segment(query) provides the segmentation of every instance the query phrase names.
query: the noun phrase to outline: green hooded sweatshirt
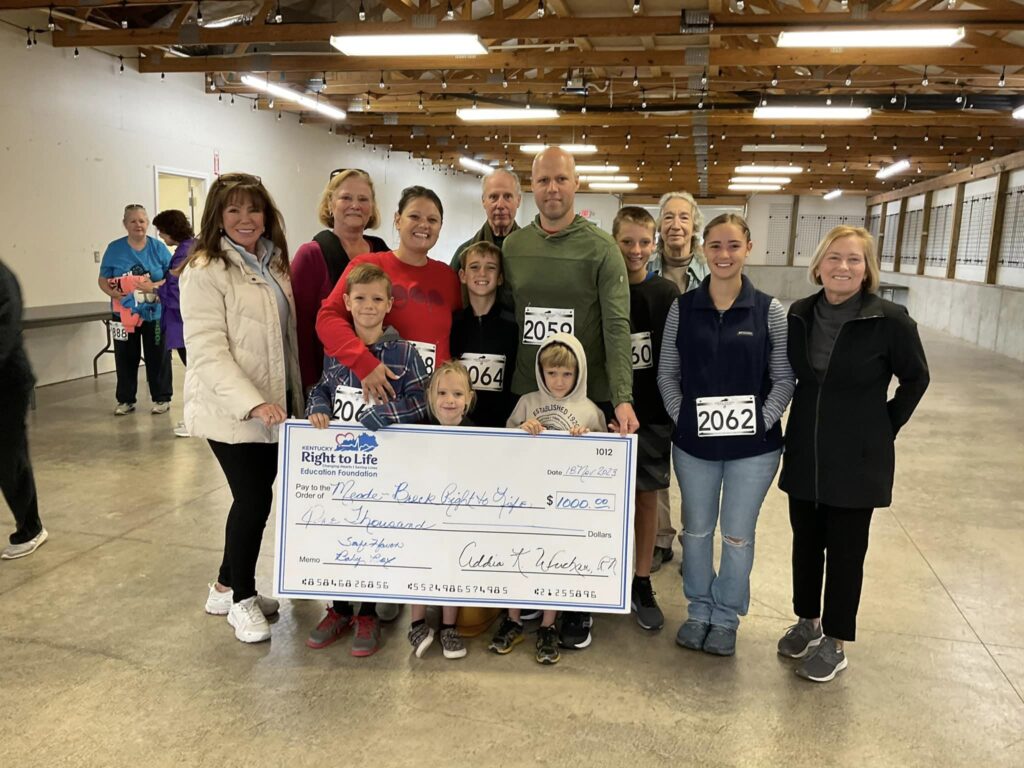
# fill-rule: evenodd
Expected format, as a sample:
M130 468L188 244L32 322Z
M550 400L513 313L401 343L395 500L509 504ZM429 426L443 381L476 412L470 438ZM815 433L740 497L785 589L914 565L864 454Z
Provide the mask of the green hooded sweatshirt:
M529 225L508 235L503 245L505 280L514 297L517 323L520 329L520 343L512 392L522 395L536 388L535 359L540 344L522 344L526 306L574 310L574 334L583 346L590 370L587 395L593 402L632 403L632 373L629 308L629 286L624 261L612 237L578 215L567 227L551 235L542 229L538 217Z

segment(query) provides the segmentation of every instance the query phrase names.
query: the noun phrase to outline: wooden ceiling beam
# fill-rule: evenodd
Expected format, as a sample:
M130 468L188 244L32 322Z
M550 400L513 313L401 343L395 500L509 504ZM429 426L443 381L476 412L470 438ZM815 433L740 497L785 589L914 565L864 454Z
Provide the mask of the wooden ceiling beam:
M792 48L761 47L755 50L729 49L710 50L710 61L717 66L838 66L920 65L925 61L929 66L952 67L967 66L1024 65L1024 48L1016 46L1001 48L990 46L981 48L965 48L961 47L945 48L862 49Z

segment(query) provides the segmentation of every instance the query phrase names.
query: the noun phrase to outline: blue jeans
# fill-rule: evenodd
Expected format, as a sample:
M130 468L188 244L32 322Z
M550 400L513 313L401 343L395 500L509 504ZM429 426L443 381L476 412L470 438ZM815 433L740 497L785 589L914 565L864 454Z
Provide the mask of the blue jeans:
M749 606L749 577L753 566L755 530L760 508L780 463L781 450L747 458L727 461L708 461L697 458L673 446L673 463L686 512L683 540L683 592L688 601L689 618L733 629L739 626L739 616L746 614ZM714 534L720 516L723 541L719 574L714 570Z

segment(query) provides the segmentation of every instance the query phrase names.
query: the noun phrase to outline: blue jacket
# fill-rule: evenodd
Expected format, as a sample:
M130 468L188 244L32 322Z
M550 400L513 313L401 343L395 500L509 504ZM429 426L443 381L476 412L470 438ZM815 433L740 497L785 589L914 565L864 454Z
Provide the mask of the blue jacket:
M377 342L368 346L369 351L400 378L391 381L396 397L384 404L375 405L367 409L359 420L368 429L375 430L390 424L401 423L414 424L423 422L427 415L425 390L429 377L423 362L413 345L401 339L395 329L389 326ZM323 373L320 380L310 391L306 411L307 416L316 413L322 413L333 417L334 396L337 386L362 387L362 382L356 374L333 357L325 355Z

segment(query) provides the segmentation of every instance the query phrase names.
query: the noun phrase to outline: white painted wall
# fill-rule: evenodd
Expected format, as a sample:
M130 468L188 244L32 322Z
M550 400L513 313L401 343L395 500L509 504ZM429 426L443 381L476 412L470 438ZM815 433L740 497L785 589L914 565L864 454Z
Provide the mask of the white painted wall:
M785 205L792 208L794 195L756 194L748 198L746 219L751 229L753 249L748 260L749 264L767 264L766 247L769 234L769 210L772 205ZM798 216L838 215L864 217L866 207L865 198L859 195L844 195L832 201L825 201L820 195L801 195L799 202ZM809 257L805 254L801 261L809 264Z
M163 166L212 174L214 153L219 153L221 172L244 171L261 176L283 214L292 251L318 231L316 207L330 169L352 165L367 170L374 180L384 222L376 233L394 245L392 218L401 189L413 183L433 187L446 207L446 218L434 255L447 262L455 248L484 222L477 176L446 175L399 154L386 161L384 150L345 144L345 138L329 135L326 125L299 126L294 115L276 121L274 113L250 111L248 99L231 104L204 93L203 75L140 75L127 60L125 73L118 74L117 59L84 48L76 61L70 51L41 45L26 51L23 37L8 27L0 27L0 71L19 75L0 78L0 101L8 106L0 123L0 205L5 223L0 230L0 255L21 279L26 307L102 300L93 253L124 234L120 221L124 204L140 202L155 213L154 166ZM101 323L26 331L27 349L41 384L91 375L91 358L105 343ZM113 356L105 355L100 370L113 370Z

